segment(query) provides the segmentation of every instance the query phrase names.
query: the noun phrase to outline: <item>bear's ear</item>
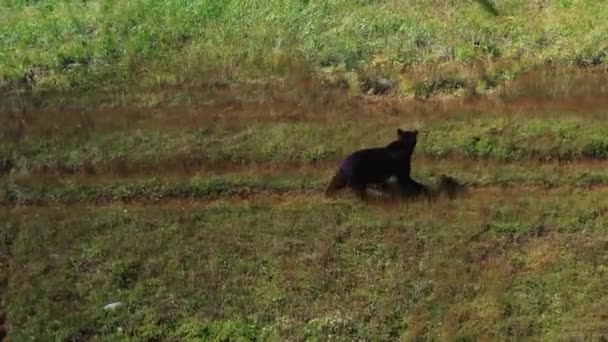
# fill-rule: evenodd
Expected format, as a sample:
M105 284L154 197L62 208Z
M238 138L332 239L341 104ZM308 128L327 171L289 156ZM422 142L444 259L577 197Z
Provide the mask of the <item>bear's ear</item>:
M400 137L405 133L404 131L399 128L397 130L397 136Z
M418 134L418 130L413 130L412 132L414 135L415 136L419 135Z

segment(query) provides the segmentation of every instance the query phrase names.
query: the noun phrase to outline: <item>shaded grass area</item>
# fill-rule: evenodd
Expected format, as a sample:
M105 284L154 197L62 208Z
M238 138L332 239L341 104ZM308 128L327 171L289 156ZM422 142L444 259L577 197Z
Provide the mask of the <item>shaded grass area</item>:
M135 85L160 89L177 85L215 86L253 79L268 81L302 71L326 75L330 82L350 84L359 91L375 90L368 85L377 77L390 77L400 94L424 97L469 89L481 92L508 83L530 67L543 64L574 65L586 68L604 65L607 57L605 37L607 31L608 11L603 4L594 2L556 1L524 2L513 0L499 2L483 1L450 2L413 0L372 2L349 0L316 2L302 1L255 1L243 0L192 2L179 0L165 1L138 0L129 2L53 0L44 2L12 1L0 3L0 46L6 47L0 54L0 84L9 89L49 91L95 88L125 88ZM485 71L472 67L483 64Z
M296 339L370 339L425 338L469 339L526 338L559 339L570 337L585 339L605 334L606 284L604 228L608 203L604 192L567 191L552 193L517 191L465 198L457 202L439 202L431 207L421 204L364 207L355 202L331 201L314 203L306 197L239 205L139 207L131 206L90 209L81 207L4 210L2 232L6 237L1 250L10 256L6 302L14 339L86 339L96 337L123 339ZM103 312L102 305L119 300L126 304L114 312Z
M164 165L179 165L188 170L210 164L225 162L235 163L262 162L274 163L293 162L314 163L337 159L356 149L373 146L384 146L394 139L396 127L413 128L422 126L415 154L434 158L455 157L490 159L505 161L530 160L560 160L605 159L608 155L608 128L598 118L573 116L558 116L541 119L496 118L472 115L456 120L436 120L420 122L397 118L389 121L371 120L364 125L348 121L339 121L331 125L313 122L252 123L246 128L231 128L221 124L211 125L197 129L122 129L106 132L86 129L69 134L56 135L51 133L22 136L17 142L0 144L0 167L3 172L32 173L65 173L109 171L159 169Z

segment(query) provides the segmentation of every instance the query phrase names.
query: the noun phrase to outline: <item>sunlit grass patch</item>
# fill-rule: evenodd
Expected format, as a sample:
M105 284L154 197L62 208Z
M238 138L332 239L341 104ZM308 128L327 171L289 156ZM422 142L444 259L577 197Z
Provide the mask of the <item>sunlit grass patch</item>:
M158 206L118 205L97 209L75 206L69 208L21 208L6 215L3 230L11 256L9 280L5 300L15 337L108 336L174 338L271 334L281 338L325 338L331 334L345 338L388 338L392 336L499 337L553 337L570 332L593 334L602 331L599 311L604 281L601 263L596 263L605 246L600 241L605 214L592 214L596 209L606 207L603 193L568 192L571 200L563 202L564 193L515 192L478 194L455 201L440 201L431 205L420 202L393 206L367 205L348 200L327 201L308 196L265 201L219 204L207 207L192 203L177 203ZM103 312L102 305L118 300L126 304L114 312ZM592 215L595 223L580 218ZM575 320L582 314L585 321Z

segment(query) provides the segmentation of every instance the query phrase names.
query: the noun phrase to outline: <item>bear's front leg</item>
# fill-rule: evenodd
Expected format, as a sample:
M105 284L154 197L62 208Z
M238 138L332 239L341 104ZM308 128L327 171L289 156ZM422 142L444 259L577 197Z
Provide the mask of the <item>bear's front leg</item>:
M392 188L390 184L386 181L379 183L380 191L382 191L384 193L392 194Z

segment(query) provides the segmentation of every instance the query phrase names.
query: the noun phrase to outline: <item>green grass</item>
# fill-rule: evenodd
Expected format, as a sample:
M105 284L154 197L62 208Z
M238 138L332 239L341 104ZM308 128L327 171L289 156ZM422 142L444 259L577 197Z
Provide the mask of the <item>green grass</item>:
M396 126L411 127L423 125L416 155L438 158L455 157L492 159L501 161L606 159L608 155L608 128L598 120L576 116L557 116L537 119L501 118L471 116L459 119L431 120L422 123L395 119L389 121L369 120L365 126L342 119L331 125L313 122L254 123L245 128L227 128L217 125L199 129L131 130L117 129L110 133L101 131L79 131L74 134L54 135L27 135L20 142L0 144L0 163L6 173L12 169L19 173L49 171L78 172L82 170L125 167L138 169L170 167L174 163L201 165L222 162L268 162L273 163L296 162L323 162L336 160L350 151L367 146L382 146L392 141Z
M118 1L78 1L52 0L43 2L5 1L0 4L0 47L0 80L7 89L32 89L40 92L108 88L159 88L175 86L239 82L251 79L267 81L295 73L329 71L330 75L344 78L357 89L368 76L386 75L396 83L402 95L426 96L465 87L483 91L510 82L522 71L543 64L594 66L606 63L605 37L608 30L608 10L601 2L561 1L524 2L518 1L470 1L455 3L419 0L374 2L354 0L342 0L318 2L290 1L209 0L196 2L179 0L163 1L139 0L127 3ZM484 66L485 71L471 67L476 63Z
M606 330L606 268L604 264L608 173L605 169L603 109L580 109L494 111L484 108L435 113L433 108L411 114L395 111L382 102L363 112L356 107L342 110L315 104L311 111L287 117L292 108L282 103L241 108L242 112L200 109L70 111L25 113L16 124L7 112L2 150L5 165L0 184L0 261L5 270L0 277L0 314L7 316L4 328L14 340L262 340L406 340L427 339L468 340L600 338ZM412 177L432 187L443 173L470 187L467 193L452 200L441 197L434 201L372 201L366 205L349 195L327 200L322 193L342 156L356 148L382 145L391 141L397 127L421 129L413 163ZM103 306L118 300L126 304L112 313L103 310Z
M0 332L15 340L209 341L444 340L606 340L608 303L606 255L608 127L605 123L608 7L600 1L504 1L226 0L42 1L0 0L0 269ZM342 157L356 149L387 144L394 139L396 127L420 130L411 173L416 180L433 187L443 173L468 186L468 192L451 200L362 202L348 195L329 200L322 194ZM396 97L381 99L359 95L377 90L379 76L392 80ZM445 99L445 95L465 96L465 101L400 101L405 97ZM126 304L113 312L103 311L103 305L116 301ZM470 102L477 93L499 98Z
M94 336L115 339L220 339L229 336L246 340L274 338L325 340L331 335L338 339L456 338L563 338L572 335L582 338L605 331L606 271L599 260L605 251L604 235L606 198L604 193L571 192L567 202L562 193L542 195L530 191L510 194L496 193L487 198L473 197L457 202L440 202L429 208L423 204L391 207L368 207L349 201L311 203L304 198L278 203L261 201L253 205L170 206L153 209L134 206L93 209L73 207L79 214L57 208L16 210L3 219L2 229L11 254L9 282L5 297L15 339L86 339ZM117 299L126 305L115 312L103 312L102 306Z
M7 205L37 205L87 203L104 203L116 201L148 201L155 202L173 199L216 199L224 197L236 196L261 195L268 193L279 194L283 192L294 191L319 190L322 186L318 180L308 179L299 180L287 179L229 179L232 177L197 177L185 182L169 182L156 179L130 179L104 184L90 184L67 180L51 185L45 182L34 184L30 182L22 182L5 184L0 192L0 204Z

